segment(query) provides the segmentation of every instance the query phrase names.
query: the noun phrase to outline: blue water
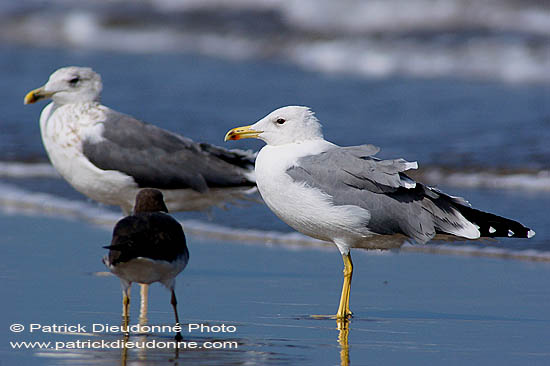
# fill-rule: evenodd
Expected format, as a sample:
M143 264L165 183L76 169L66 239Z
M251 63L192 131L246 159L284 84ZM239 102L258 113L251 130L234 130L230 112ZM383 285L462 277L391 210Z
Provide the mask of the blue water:
M97 276L105 269L99 258L106 253L102 247L110 238L110 231L78 222L47 218L0 214L1 245L4 252L0 267L5 298L0 319L0 360L7 365L179 365L191 363L197 365L298 365L433 364L546 365L550 358L547 345L550 317L548 310L549 264L543 263L414 254L371 255L363 251L353 252L355 267L351 300L354 315L347 338L338 332L334 319L311 319L310 314L329 314L335 311L341 284L341 260L334 247L327 250L298 250L188 237L191 259L187 268L178 278L176 287L182 324L232 325L237 328L235 333L182 333L186 342L238 341L238 348L231 349L183 351L176 355L174 351L158 348L142 350L129 349L125 356L121 349L54 349L13 350L9 342L22 341L60 342L93 341L114 341L123 339L121 332L92 331L93 324L121 325L121 293L119 281L113 276ZM173 320L168 291L155 283L150 290L149 325L170 325ZM45 325L84 325L88 334L29 332L30 323ZM154 332L145 336L131 335L130 341L169 341L173 335L169 332ZM130 312L130 325L137 324L139 290L134 286ZM13 323L22 324L27 328L21 333L9 332L8 327Z
M102 75L104 84L103 104L141 119L200 141L222 144L225 132L236 125L256 121L272 110L285 105L306 105L312 107L323 124L326 139L342 145L372 143L382 147L380 157L402 157L429 165L519 168L549 168L550 154L550 85L514 85L446 79L429 80L399 79L366 80L343 76L331 76L304 71L283 62L236 62L183 54L133 54L22 48L3 46L0 50L0 69L4 87L0 94L3 113L1 122L0 152L5 159L46 158L39 142L38 115L44 104L23 107L22 100L26 92L45 83L49 75L57 68L68 65L90 66ZM223 146L260 148L262 143L246 141Z

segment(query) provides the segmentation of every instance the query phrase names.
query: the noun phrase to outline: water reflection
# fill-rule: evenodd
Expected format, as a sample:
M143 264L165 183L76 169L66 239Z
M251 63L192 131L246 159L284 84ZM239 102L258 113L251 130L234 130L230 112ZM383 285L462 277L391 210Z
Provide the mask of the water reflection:
M123 337L124 346L121 351L121 366L126 366L127 362L128 353L128 349L126 345L129 338L129 334L127 332Z
M278 364L289 357L267 348L264 343L251 343L239 338L224 339L207 337L193 337L180 342L175 341L172 336L146 333L138 334L127 334L122 333L115 335L86 336L77 340L73 337L64 343L68 345L78 343L82 344L89 343L87 347L71 347L56 349L45 349L35 353L36 356L57 360L55 364L65 364L73 366L88 365L92 362L96 365L119 365L123 366L138 365L174 365L185 364L202 365L251 364ZM235 346L225 348L205 347L205 343L214 344L219 344L232 342ZM294 360L288 363L293 364Z
M134 348L138 348L137 356L137 360L146 363L148 360L146 343L147 345L147 335L144 334L140 336L138 341L134 341L130 342L130 338L129 334L124 334L122 340L122 345L120 359L120 366L126 366L128 362L128 350ZM169 357L165 360L175 365L178 365L179 354L180 350L178 346L175 346L173 349L174 355L173 359ZM170 341L166 344L177 344L174 342ZM127 346L131 345L131 347Z
M338 342L340 347L340 358L341 366L349 366L350 362L349 347L348 339L349 333L349 327L350 323L348 319L337 319L337 328L339 332L338 338Z

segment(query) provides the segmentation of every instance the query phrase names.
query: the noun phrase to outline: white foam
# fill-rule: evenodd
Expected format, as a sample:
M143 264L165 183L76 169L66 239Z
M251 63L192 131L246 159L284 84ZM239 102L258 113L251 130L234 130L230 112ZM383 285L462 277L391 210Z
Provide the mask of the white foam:
M118 213L118 208L113 209L90 202L71 200L50 194L28 191L9 184L0 183L0 210L9 214L21 214L41 216L52 216L74 220L79 220L106 228L111 230L115 223L122 217L122 213ZM215 238L231 241L263 242L269 244L280 244L287 243L291 245L314 246L327 246L327 244L295 232L289 233L234 228L193 220L182 220L186 233L192 235Z
M309 70L331 73L357 74L368 77L387 77L393 75L398 75L431 78L436 77L462 77L500 80L511 83L522 82L550 82L550 75L544 71L550 67L550 58L544 55L550 52L550 46L544 46L534 50L528 42L515 42L499 39L488 39L480 36L472 38L469 42L460 42L440 45L421 39L379 39L364 37L359 40L344 39L301 42L291 49L290 58L296 63Z
M89 12L83 11L76 11L67 13L62 29L63 33L69 43L77 45L82 44L93 38L100 30L100 25L96 16Z
M472 172L448 171L437 168L429 168L423 170L420 174L420 179L425 183L435 185L443 184L451 186L475 188L480 187L499 189L517 189L535 191L550 191L550 171L545 170L529 173L519 173L509 172L505 173L491 172L482 172L484 171Z
M434 1L430 0L372 0L368 1L346 0L300 0L294 1L262 0L153 0L152 3L155 8L166 12L214 9L230 9L271 10L280 14L286 22L300 29L323 34L362 34L374 32L392 32L452 27L456 29L475 28L490 28L529 32L537 34L547 34L550 30L550 11L542 2L540 6L519 7L511 1L491 2L476 2L472 3L455 0Z
M60 176L50 163L32 163L10 162L4 162L0 161L0 177L9 178L60 178Z
M517 189L535 191L550 191L550 170L545 170L529 173L520 173L510 172L504 173L479 171L475 172L448 171L444 169L436 168L425 168L418 172L418 180L431 185L443 185L461 187L476 188L480 187L496 189ZM38 163L4 162L0 161L0 178L62 178L50 163Z
M41 216L53 216L60 217L65 219L80 220L106 227L111 227L121 215L105 208L94 204L81 201L74 201L49 194L24 190L12 185L0 183L0 209L5 213L34 215Z
M508 82L550 82L550 42L550 7L544 4L518 7L512 1L496 2L462 2L458 0L378 0L359 2L355 0L311 0L289 1L267 0L154 0L133 5L137 11L129 16L129 22L114 22L111 9L120 10L117 4L94 6L92 0L87 0L70 11L40 9L34 13L25 8L26 17L17 17L0 27L0 31L6 39L17 42L54 46L74 46L85 49L96 49L132 52L193 52L215 56L241 59L250 58L274 58L297 64L308 70L332 73L348 73L369 77L385 77L395 75L419 77L458 77L492 79ZM266 15L267 26L280 27L285 37L267 32L256 35L242 31L237 22L225 25L222 31L215 24L186 28L176 22L163 22L164 15L171 20L176 12L183 14L198 10L212 14L212 20L223 16L225 11L249 11L249 17ZM148 26L143 28L144 14L155 11L155 16L147 20Z
M546 251L541 251L533 249L517 250L512 250L503 248L487 247L481 247L470 245L464 245L458 246L446 244L431 244L421 246L415 245L407 246L402 248L400 251L439 254L490 257L531 261L550 262L550 252Z

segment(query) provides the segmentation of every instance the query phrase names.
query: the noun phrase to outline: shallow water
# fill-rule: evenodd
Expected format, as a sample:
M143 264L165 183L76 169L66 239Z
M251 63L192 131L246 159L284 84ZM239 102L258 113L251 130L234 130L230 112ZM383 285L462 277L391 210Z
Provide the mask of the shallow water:
M50 218L0 214L1 243L4 255L0 266L4 293L0 355L3 364L33 365L192 364L218 365L241 364L281 365L400 364L459 364L472 363L521 365L526 364L548 364L550 356L547 345L550 329L549 294L550 264L493 259L391 253L373 254L357 250L353 252L355 265L351 303L354 314L347 337L338 331L334 319L312 319L311 314L331 314L336 309L341 283L341 259L335 248L298 250L280 246L252 245L188 237L191 261L176 283L180 317L184 325L195 324L236 326L235 333L182 333L186 342L228 341L237 342L239 348L229 349L176 351L158 348L172 339L173 333L132 334L128 341L156 342L157 349L118 349L12 350L9 341L77 342L96 341L112 342L124 339L120 332L101 332L101 325L93 333L93 324L121 325L121 293L118 279L113 276L97 276L105 270L99 258L106 252L100 247L110 240L110 231L85 224ZM150 290L149 325L171 325L173 320L168 291L154 284ZM83 325L88 334L28 333L30 323L45 325ZM134 287L130 324L137 324L138 290ZM27 330L13 334L7 328L14 323L24 324Z

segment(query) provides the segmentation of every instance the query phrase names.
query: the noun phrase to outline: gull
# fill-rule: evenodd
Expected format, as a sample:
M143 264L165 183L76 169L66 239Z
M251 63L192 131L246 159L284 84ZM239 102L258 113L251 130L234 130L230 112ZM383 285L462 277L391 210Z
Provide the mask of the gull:
M158 281L171 291L171 304L174 310L176 326L180 325L177 309L177 301L175 293L175 278L187 265L189 258L189 254L183 229L177 221L167 214L168 210L164 202L162 193L155 189L143 189L137 194L134 214L118 221L114 228L111 244L103 248L109 249L109 253L103 258L103 262L109 270L119 278L121 282L123 295L123 317L125 326L128 327L131 283L135 282L148 285ZM182 340L181 332L176 332L176 340Z
M342 255L344 263L344 281L336 319L345 321L352 316L349 304L353 266L350 253L350 247L364 247L368 249L388 249L400 247L404 241L380 240L392 235L405 236L420 244L425 244L439 233L469 239L477 239L481 237L503 237L530 238L536 233L518 222L472 208L468 202L462 198L449 195L411 179L404 172L417 168L417 162L408 162L404 159L382 160L375 157L380 148L370 145L341 147L324 139L321 125L310 108L299 106L287 106L274 111L252 125L234 128L226 134L225 140L238 140L244 138L259 138L267 144L258 153L255 165L257 187L267 206L282 220L297 231L314 238L334 243Z
M171 212L182 211L203 210L215 205L223 205L223 201L233 201L254 190L254 154L239 150L228 150L205 143L196 143L190 139L148 124L104 106L100 102L102 83L100 75L90 68L70 66L58 69L50 77L45 85L28 93L23 100L26 105L44 99L53 100L43 110L40 117L40 125L42 140L52 165L75 189L91 199L105 204L120 206L125 214L130 214L137 192L142 188L156 188L163 192L167 206Z
M162 191L169 212L203 210L213 206L224 206L226 202L233 202L255 191L254 154L239 150L228 150L205 143L197 143L190 139L143 122L102 105L100 101L102 82L100 75L90 68L70 66L61 68L53 73L45 85L26 94L23 103L28 104L45 99L53 100L43 110L40 117L40 126L42 141L52 165L71 186L86 196L101 203L120 206L125 215L130 214L138 191L143 188L155 188ZM145 316L147 308L147 285L142 285L142 315Z

